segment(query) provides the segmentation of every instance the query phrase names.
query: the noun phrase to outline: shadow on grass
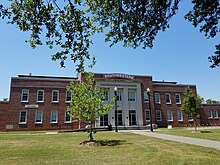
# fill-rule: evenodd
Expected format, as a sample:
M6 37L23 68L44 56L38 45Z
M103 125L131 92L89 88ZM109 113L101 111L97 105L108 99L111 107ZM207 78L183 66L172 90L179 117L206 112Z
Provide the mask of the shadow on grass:
M202 133L213 133L210 131L199 131Z
M94 140L92 141L85 141L81 143L80 144L80 145L85 146L95 147L104 146L114 146L121 145L125 144L126 140L97 140L99 141Z
M101 140L98 142L100 142L102 146L114 146L121 145L126 143L126 140Z

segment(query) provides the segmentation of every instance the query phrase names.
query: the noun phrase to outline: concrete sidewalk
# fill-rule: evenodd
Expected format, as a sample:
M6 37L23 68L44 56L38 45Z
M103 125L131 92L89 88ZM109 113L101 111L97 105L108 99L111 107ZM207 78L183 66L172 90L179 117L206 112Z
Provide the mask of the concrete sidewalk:
M208 140L196 138L185 137L181 136L170 135L164 134L160 134L155 132L151 132L146 130L125 130L122 132L130 132L136 134L147 136L153 137L161 139L173 141L178 142L189 144L201 146L206 147L212 148L220 150L220 142L218 141Z

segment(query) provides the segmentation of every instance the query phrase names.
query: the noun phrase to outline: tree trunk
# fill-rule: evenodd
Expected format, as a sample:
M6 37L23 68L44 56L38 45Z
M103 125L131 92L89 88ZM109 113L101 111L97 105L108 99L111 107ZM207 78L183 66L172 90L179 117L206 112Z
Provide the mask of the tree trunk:
M197 123L195 118L194 120L194 126L196 132L197 130Z
M92 122L91 120L90 129L89 136L90 140L88 141L93 141L94 140L93 137L92 126Z
M81 122L79 118L78 123L78 129L81 129Z

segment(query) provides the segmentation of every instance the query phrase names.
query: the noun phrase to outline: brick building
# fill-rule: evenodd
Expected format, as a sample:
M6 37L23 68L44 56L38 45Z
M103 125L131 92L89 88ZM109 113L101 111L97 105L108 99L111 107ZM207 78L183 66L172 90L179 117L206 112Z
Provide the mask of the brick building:
M95 73L95 83L100 87L105 89L105 98L104 102L109 102L114 95L114 87L117 87L117 101L118 107L117 113L118 127L121 128L131 128L130 127L143 128L150 123L150 108L152 111L152 121L160 127L166 127L167 125L180 126L188 126L193 124L192 118L181 111L180 112L181 102L185 96L183 94L186 88L191 88L196 93L196 85L180 84L175 82L153 81L151 76L144 76L121 74L117 73L109 74L101 74ZM30 76L21 75L11 78L11 85L9 102L0 102L0 131L17 130L34 130L57 129L78 129L78 123L76 120L72 120L68 115L67 108L71 100L71 92L66 91L66 86L72 81L79 84L83 77L80 73L78 78L66 77L36 76ZM202 125L220 125L219 115L220 109L220 104L206 105L204 103L200 116L201 116L200 123ZM109 113L97 120L96 127L106 127L110 122L114 128L115 119L115 113L113 108ZM148 87L150 90L150 98L148 98L147 89Z

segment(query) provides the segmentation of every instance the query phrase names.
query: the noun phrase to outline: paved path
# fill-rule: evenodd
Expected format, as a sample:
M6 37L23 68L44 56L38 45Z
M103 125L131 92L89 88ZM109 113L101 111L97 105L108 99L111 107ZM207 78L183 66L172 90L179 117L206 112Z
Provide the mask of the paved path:
M169 135L165 134L161 134L154 132L152 132L144 130L126 130L126 132L129 132L141 135L153 137L166 140L174 141L184 143L195 145L206 147L212 148L220 150L220 142L218 141L208 140L196 138L185 137L181 136Z

